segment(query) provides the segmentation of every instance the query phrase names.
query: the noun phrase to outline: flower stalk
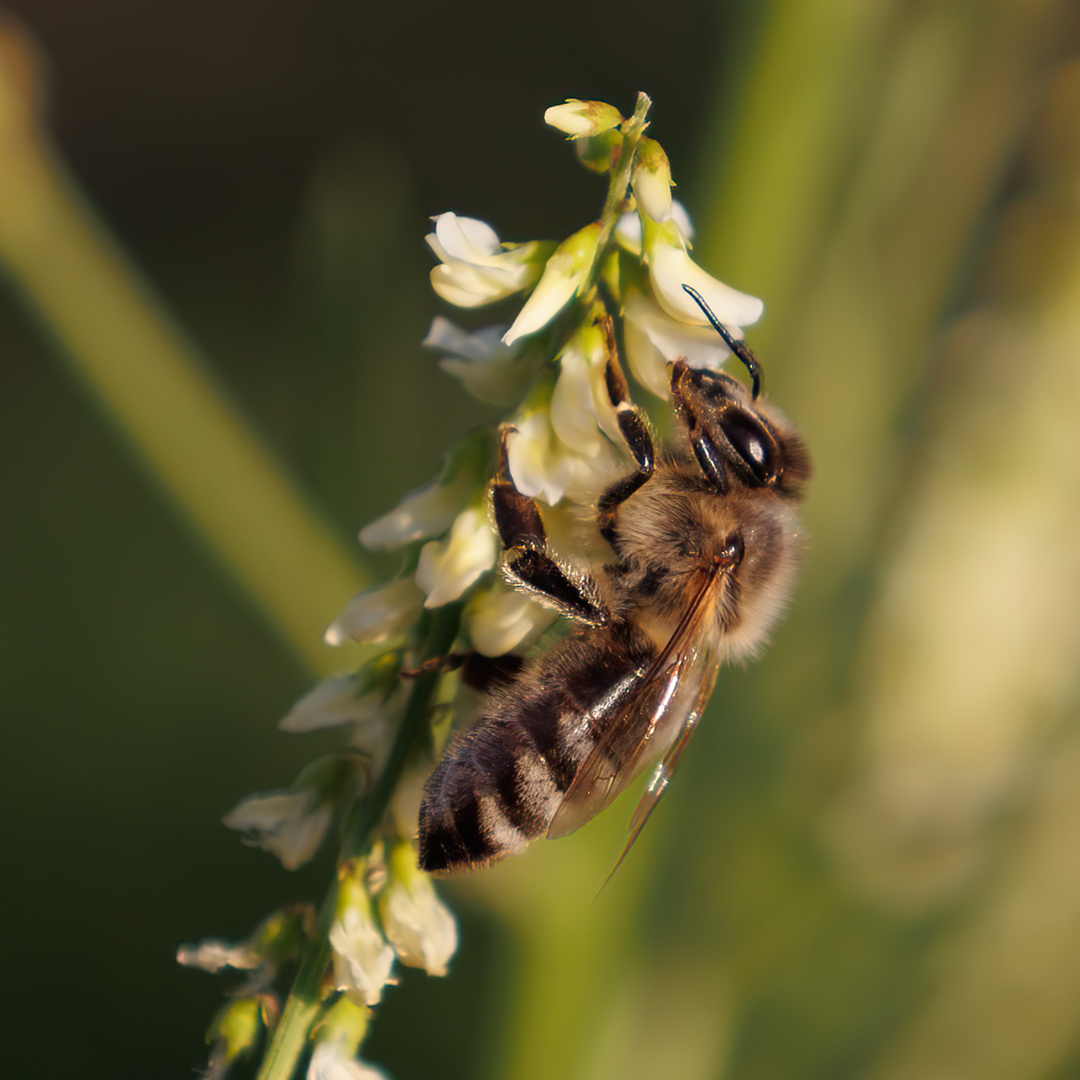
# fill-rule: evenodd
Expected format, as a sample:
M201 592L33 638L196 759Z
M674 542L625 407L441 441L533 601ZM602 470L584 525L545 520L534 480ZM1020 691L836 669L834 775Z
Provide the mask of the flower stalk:
M341 881L335 880L321 908L316 931L305 949L302 961L280 1019L274 1028L256 1080L290 1080L307 1045L309 1033L323 1010L322 985L331 956L330 933L337 911ZM346 823L339 866L365 853L370 846L373 834L385 816L407 761L417 749L425 730L429 706L440 677L438 669L422 674L416 679L402 722L385 767L369 796L355 804ZM448 652L458 632L461 612L460 605L449 605L434 612L427 641L422 653L423 659L437 658Z
M623 140L620 152L612 173L600 220L600 227L596 250L592 263L586 276L582 293L586 293L596 285L613 232L621 217L629 188L637 148L647 126L647 115L652 103L648 95L640 91L637 100L634 113L623 126Z
M293 869L310 859L330 834L338 836L337 874L304 945L269 956L254 939L237 947L216 941L182 949L180 959L197 967L234 956L267 1002L259 1008L261 1024L242 1027L251 1042L270 1029L258 1080L289 1080L310 1052L309 1078L378 1075L356 1059L371 1009L381 1002L398 963L443 976L457 947L457 927L414 853L421 786L446 727L440 718L455 711L458 687L516 660L549 631L557 615L542 600L508 587L498 572L499 541L489 509L489 485L497 470L506 469L519 492L537 499L552 535L586 518L612 480L626 473L629 461L608 383L611 316L625 319L629 366L639 383L666 397L671 349L690 339L700 365L717 367L728 356L724 344L697 342L702 316L671 300L688 280L715 302L734 335L760 315L762 304L710 277L688 254L692 229L684 208L670 199L670 165L659 143L643 139L651 100L641 93L628 120L605 103L574 101L548 111L549 124L571 134L584 165L610 175L601 216L562 239L508 243L486 222L445 212L426 241L439 262L430 278L441 299L470 310L519 294L527 296L512 325L465 331L440 316L425 341L444 352L443 367L480 398L510 407L504 425L464 436L436 477L360 532L362 544L403 554L398 576L355 595L323 636L329 646L352 642L384 650L353 673L335 675L293 705L280 727L298 733L332 727L351 732L348 746L309 765L289 788L247 797L224 820ZM295 965L296 975L276 1024L277 998L268 993L284 964ZM223 1030L211 1058L226 1067L238 1052Z

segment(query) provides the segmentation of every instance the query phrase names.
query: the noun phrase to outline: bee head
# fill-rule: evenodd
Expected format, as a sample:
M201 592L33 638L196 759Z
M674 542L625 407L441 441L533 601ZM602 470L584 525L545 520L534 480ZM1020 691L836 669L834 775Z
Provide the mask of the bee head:
M786 433L756 406L745 387L729 376L706 369L693 369L680 359L671 366L671 398L676 416L682 425L705 478L721 493L727 493L734 478L750 488L777 487L786 488L784 481L798 438L794 433Z
M721 494L727 493L734 479L751 488L772 488L795 497L810 473L809 458L802 441L791 424L776 410L760 400L761 368L753 352L722 325L696 290L684 285L685 291L694 299L734 354L744 363L751 378L750 391L733 377L707 369L692 368L682 359L671 365L671 398L676 416L684 428L691 447L707 482Z

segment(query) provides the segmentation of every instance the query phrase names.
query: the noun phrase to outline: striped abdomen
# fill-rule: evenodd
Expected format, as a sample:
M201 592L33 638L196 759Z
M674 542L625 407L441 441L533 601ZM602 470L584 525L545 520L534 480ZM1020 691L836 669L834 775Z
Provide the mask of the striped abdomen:
M431 872L485 864L515 852L546 831L582 762L606 730L605 721L619 715L656 653L650 639L629 624L617 624L572 638L525 667L509 688L496 692L475 725L455 741L426 783L419 821L420 866ZM613 760L613 768L620 769L624 763Z

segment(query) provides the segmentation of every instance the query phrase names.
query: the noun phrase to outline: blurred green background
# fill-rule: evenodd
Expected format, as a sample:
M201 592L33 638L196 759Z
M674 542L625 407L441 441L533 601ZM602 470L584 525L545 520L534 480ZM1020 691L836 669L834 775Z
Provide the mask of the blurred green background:
M749 1078L1051 1078L1080 1077L1080 603L1080 11L1061 0L833 0L759 3L419 4L27 0L7 5L38 40L49 87L48 129L91 202L329 526L328 551L431 474L456 433L491 415L442 376L417 344L440 306L427 287L426 216L449 209L490 220L505 239L561 238L597 214L603 188L541 122L543 108L570 96L610 100L628 112L639 88L654 97L653 126L700 233L695 256L718 277L766 299L766 319L751 332L773 396L803 427L819 468L805 512L812 541L794 609L762 661L725 673L676 786L611 887L591 901L618 850L628 808L615 808L578 835L446 889L462 921L462 949L445 981L408 973L379 1010L365 1054L395 1077ZM191 1076L205 1058L200 1038L221 996L219 980L174 965L176 944L211 935L241 938L274 906L324 894L327 861L290 875L220 826L220 815L246 792L285 785L320 746L277 733L274 722L334 657L303 649L263 612L95 399L39 307L41 282L58 281L77 313L81 292L59 238L28 271L11 143L0 128L0 245L11 285L0 294L4 722L1 729L5 1075ZM322 627L347 598L348 563L293 564L282 587ZM281 536L277 520L249 523L268 551Z

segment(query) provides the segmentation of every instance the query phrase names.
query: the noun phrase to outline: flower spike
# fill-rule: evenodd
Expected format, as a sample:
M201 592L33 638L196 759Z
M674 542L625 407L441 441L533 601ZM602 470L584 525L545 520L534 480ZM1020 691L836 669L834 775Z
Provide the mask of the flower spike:
M676 450L653 443L654 426L626 377L683 413L698 407L699 383L730 385L712 375L734 351L747 367L758 395L761 367L740 338L763 313L762 301L723 284L690 258L691 218L672 194L671 164L659 142L645 135L651 99L640 93L629 117L605 102L570 99L545 111L544 122L567 136L583 166L606 177L607 191L597 217L557 241L504 242L488 222L450 212L436 215L426 241L436 260L429 277L439 299L463 309L517 303L501 323L461 326L437 314L423 342L443 370L492 411L489 422L460 437L436 476L359 531L362 545L397 558L394 574L352 597L324 634L326 643L362 657L298 698L278 725L295 736L340 731L340 749L307 765L290 786L241 798L223 821L292 870L337 842L336 871L320 913L308 904L280 910L239 944L215 938L180 948L181 963L245 980L212 1027L211 1068L219 1078L232 1063L264 1045L263 1080L294 1080L303 1061L308 1080L386 1080L360 1057L371 1018L403 966L445 976L459 947L457 923L428 871L483 860L525 847L540 811L517 805L526 789L544 812L557 794L542 769L532 785L467 785L441 765L433 780L434 747L449 741L454 715L482 710L476 729L491 737L491 710L527 691L541 706L563 675L550 665L549 642L565 657L586 655L607 629L623 610L609 599L624 596L618 515ZM773 455L764 435L752 444L761 451L732 466L708 431L695 429L692 448L705 479L720 491L731 467L771 482ZM463 806L459 835L432 845L430 798L441 783ZM549 723L542 739L487 746L494 764L516 765L546 756L535 749L557 737ZM698 598L712 597L742 550L729 538ZM609 678L607 654L588 679ZM551 834L581 823L552 820ZM289 998L282 978L295 971ZM590 628L568 638L571 623ZM645 529L630 542L646 547Z

